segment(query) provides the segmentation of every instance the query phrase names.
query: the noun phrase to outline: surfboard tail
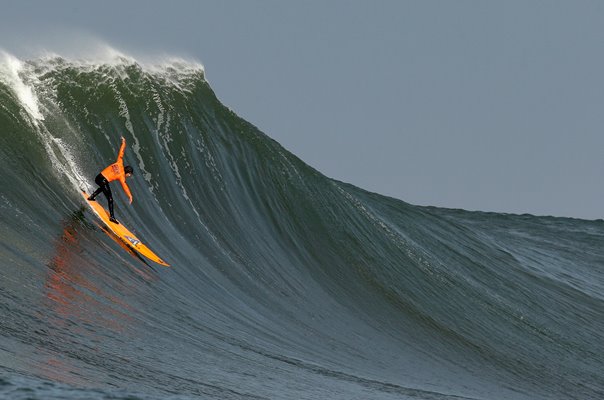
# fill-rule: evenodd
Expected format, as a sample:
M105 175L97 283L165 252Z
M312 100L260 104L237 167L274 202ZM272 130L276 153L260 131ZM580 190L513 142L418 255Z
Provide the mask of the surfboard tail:
M91 209L109 230L129 247L142 255L148 259L156 263L166 267L170 267L170 265L158 256L129 230L121 223L117 224L111 221L109 214L98 202L94 201L88 200L89 196L86 191L82 190L82 194L86 202Z

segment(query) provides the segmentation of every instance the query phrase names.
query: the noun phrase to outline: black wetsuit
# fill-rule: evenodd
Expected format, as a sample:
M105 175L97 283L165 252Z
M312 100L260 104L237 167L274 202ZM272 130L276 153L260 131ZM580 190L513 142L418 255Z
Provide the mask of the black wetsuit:
M108 202L108 206L110 214L110 218L115 219L114 214L114 210L112 194L110 189L109 182L102 174L98 174L95 179L95 183L100 186L89 198L89 200L94 200L96 196L102 192L106 197Z

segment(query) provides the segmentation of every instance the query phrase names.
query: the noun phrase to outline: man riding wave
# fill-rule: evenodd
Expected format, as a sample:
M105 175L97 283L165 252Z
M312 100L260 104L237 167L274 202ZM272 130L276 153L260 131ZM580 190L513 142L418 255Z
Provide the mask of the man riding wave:
M110 216L110 221L119 225L119 223L114 216L114 211L113 200L109 182L119 180L123 189L128 197L131 205L133 199L130 190L126 182L126 178L132 176L133 172L132 167L128 165L126 166L123 165L123 158L126 145L126 141L124 137L121 137L122 141L117 160L116 162L108 166L99 173L95 179L95 183L100 187L87 199L91 201L95 201L95 197L100 193L103 192L107 199Z

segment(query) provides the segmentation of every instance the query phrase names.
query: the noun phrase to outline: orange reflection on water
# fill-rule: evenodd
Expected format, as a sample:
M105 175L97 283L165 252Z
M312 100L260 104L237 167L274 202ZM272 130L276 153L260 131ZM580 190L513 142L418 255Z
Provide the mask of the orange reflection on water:
M106 272L107 264L103 265L102 260L91 259L91 254L98 254L98 247L91 252L82 245L81 240L85 238L88 246L92 245L90 226L84 221L82 209L63 222L62 232L55 241L54 254L47 265L49 268L44 285L43 310L49 336L55 339L59 349L69 349L68 354L59 350L57 355L50 351L42 351L37 369L42 376L51 380L79 386L86 382L81 374L84 361L70 355L77 354L79 348L86 352L100 352L108 336L122 336L135 321L131 316L136 310L120 298L110 293L116 290L115 280ZM152 280L151 275L125 262L144 280ZM107 336L107 330L113 331Z

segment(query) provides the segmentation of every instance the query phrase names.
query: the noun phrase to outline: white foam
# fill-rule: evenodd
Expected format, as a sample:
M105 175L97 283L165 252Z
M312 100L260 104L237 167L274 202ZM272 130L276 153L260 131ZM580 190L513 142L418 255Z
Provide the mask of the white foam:
M61 132L60 137L44 125L44 111L50 117L51 110L58 106L52 92L37 78L43 74L62 68L74 68L85 71L99 70L100 67L109 67L108 77L111 81L128 78L126 68L135 65L147 73L159 78L180 90L187 91L188 77L205 73L203 65L199 62L177 57L163 55L150 57L146 56L134 58L115 48L88 36L82 43L76 43L72 51L61 50L60 54L46 49L37 49L31 61L24 61L0 49L0 81L8 86L31 121L45 148L54 170L61 175L65 175L73 187L77 189L90 187L77 162L76 142L70 143L70 139L63 139L65 133L78 138L77 128L70 127L68 121L63 121L67 126L67 132ZM111 87L119 104L119 114L125 121L125 128L131 134L134 143L132 147L145 180L151 185L151 175L147 170L142 156L140 143L134 130L127 104L114 81ZM165 131L164 144L168 153L167 143L171 140L168 132L170 123L169 116L162 104L162 99L155 89L153 99L159 110L156 132ZM169 161L180 183L182 179L174 160L170 154ZM45 108L37 96L36 87L44 98ZM183 196L189 201L188 194L184 191ZM105 132L106 139L110 139Z
M24 81L22 76L26 74L24 63L15 57L5 52L0 52L0 78L14 93L20 103L30 116L36 121L44 120L44 116L40 111L39 102L32 87Z
M62 139L53 137L47 130L44 135L46 140L45 144L52 163L55 170L62 172L67 178L71 184L72 187L77 190L84 189L88 191L91 187L84 175L81 171L73 152L67 144ZM58 150L58 155L54 150L54 149Z
M76 161L74 153L68 144L62 139L54 136L44 125L44 116L41 110L43 108L36 94L35 86L40 83L31 65L20 60L14 56L5 52L0 52L0 80L10 88L25 111L31 117L32 127L38 135L46 151L49 160L56 172L64 175L75 189L86 188L90 187ZM74 132L73 128L66 122L68 130Z

